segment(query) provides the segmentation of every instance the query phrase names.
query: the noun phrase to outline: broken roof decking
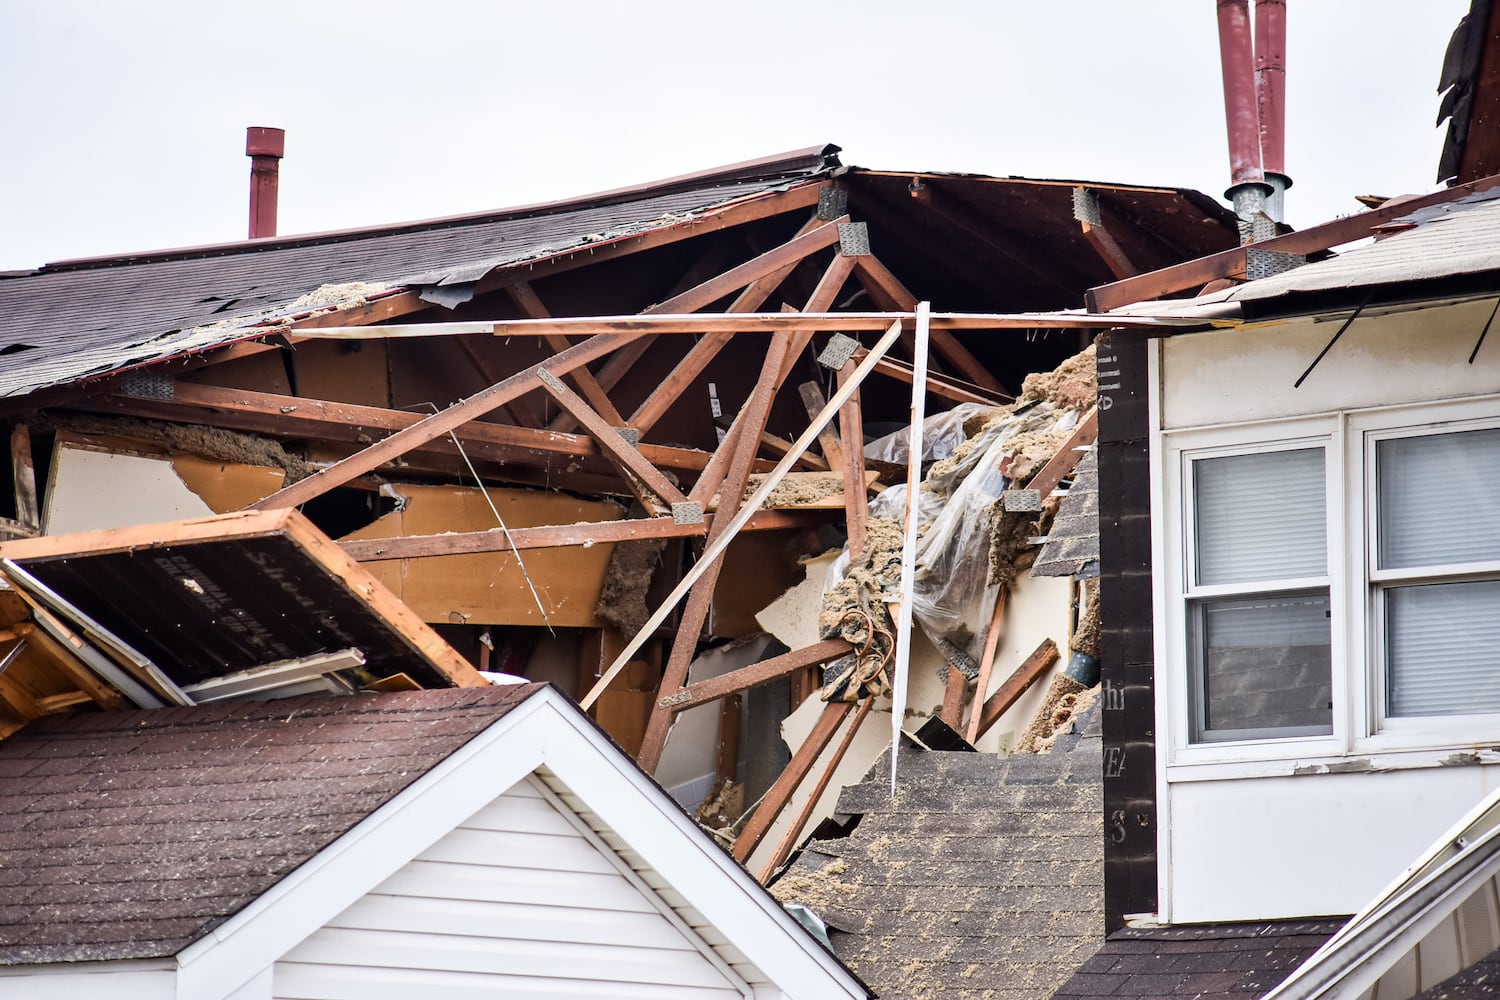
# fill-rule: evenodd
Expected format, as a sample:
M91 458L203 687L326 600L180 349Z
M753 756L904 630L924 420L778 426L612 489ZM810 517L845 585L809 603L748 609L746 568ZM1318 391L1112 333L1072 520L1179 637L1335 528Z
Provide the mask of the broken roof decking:
M862 816L848 839L811 842L772 890L783 902L807 904L829 924L834 951L886 997L1045 1000L1096 946L1103 929L1101 759L1097 709L1077 721L1084 733L1059 736L1051 753L1003 756L966 752L928 752L903 747L897 796L890 798L885 757L872 768L867 782L844 789L837 812Z
M222 515L185 522L36 538L0 544L0 557L71 605L51 608L68 619L75 608L163 671L172 682L182 687L273 663L351 648L359 649L374 680L404 672L424 686L477 685L484 681L436 633L295 510ZM20 577L15 581L24 591L31 585ZM19 577L9 566L0 572Z
M314 698L134 712L81 714L38 721L0 745L0 886L0 965L170 957L223 922L536 691L540 684L350 698Z

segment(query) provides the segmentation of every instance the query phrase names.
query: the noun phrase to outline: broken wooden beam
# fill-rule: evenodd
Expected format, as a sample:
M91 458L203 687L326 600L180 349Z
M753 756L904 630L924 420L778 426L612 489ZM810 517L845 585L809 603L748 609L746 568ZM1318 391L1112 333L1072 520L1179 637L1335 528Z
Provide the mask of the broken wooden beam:
M707 533L707 522L681 523L669 516L611 521L513 528L507 533L498 527L484 531L458 532L388 538L343 540L338 543L345 552L360 562L386 561L412 558L594 545L658 538L698 537ZM752 531L807 527L826 522L827 511L771 510L757 512L741 530Z
M976 693L976 715L979 723L970 742L982 737L1009 708L1057 662L1060 654L1054 641L1049 638L1044 640L989 698L983 701L982 706L977 704L983 693Z
M797 842L799 834L810 819L854 739L861 725L873 706L875 696L867 696L860 703L855 715L806 799L759 874L758 881L764 885L791 853Z
M34 532L40 528L40 512L29 428L23 423L18 423L11 430L10 449L17 522Z
M658 699L658 707L675 715L690 708L734 694L786 676L800 670L823 663L852 651L852 645L841 638L820 642L802 649L775 656L706 680L686 685L674 693Z

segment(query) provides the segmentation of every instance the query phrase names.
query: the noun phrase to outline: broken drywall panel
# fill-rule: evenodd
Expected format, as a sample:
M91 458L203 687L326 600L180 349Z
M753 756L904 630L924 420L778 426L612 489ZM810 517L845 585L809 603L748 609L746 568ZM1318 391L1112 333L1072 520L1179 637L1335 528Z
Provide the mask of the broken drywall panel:
M421 617L433 623L600 628L595 612L613 545L601 545L526 550L519 555L509 552L430 557L370 563L367 568ZM623 512L615 503L580 500L564 494L520 489L495 488L485 492L469 488L399 484L389 488L403 501L403 507L350 534L347 539L369 539L498 529L491 501L508 528L617 520Z
M685 808L694 809L707 793L714 780L720 704L717 700L685 710L677 715L655 775L656 779ZM703 681L758 662L771 654L772 636L760 634L743 641L728 644L706 651L691 662L688 674L688 683Z
M44 514L44 532L50 535L69 534L82 531L125 527L211 515L216 512L177 475L169 458L101 450L87 440L59 433L53 455Z
M191 455L174 455L170 460L172 469L182 482L216 513L225 513L243 509L282 488L286 474L284 469L224 462Z
M804 579L792 587L756 614L756 621L760 628L774 636L791 650L802 649L822 641L818 629L818 620L824 585L830 568L840 555L839 550L832 550L819 555L802 559L800 564L805 574Z

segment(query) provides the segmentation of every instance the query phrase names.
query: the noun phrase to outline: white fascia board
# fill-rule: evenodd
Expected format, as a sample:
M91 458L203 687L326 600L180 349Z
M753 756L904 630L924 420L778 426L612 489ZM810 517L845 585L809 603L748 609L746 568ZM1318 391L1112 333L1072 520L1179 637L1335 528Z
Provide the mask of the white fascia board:
M172 1000L175 996L176 970L170 961L150 960L20 966L0 969L0 995L10 1000L76 1000L81 997L108 997L112 1000Z
M284 954L512 786L545 766L788 996L867 998L869 992L795 922L753 879L703 833L682 810L564 696L549 687L537 691L218 928L180 952L176 1000L222 1000L260 976Z

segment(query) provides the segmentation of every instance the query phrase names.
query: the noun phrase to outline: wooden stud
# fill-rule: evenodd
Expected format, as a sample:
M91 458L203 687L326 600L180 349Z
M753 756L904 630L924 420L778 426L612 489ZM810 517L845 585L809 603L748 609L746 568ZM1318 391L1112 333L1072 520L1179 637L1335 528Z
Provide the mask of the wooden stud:
M761 436L761 443L763 447L780 456L786 456L792 452L792 443L769 432L763 432ZM829 464L822 457L806 451L799 455L795 456L796 463L807 470L825 472L830 470Z
M740 415L743 419L742 433L722 485L721 494L725 499L743 497L759 443L759 435L768 417L777 386L775 377L789 344L790 336L784 335L774 339L762 373ZM702 568L688 595L664 671L660 692L675 695L683 686L703 626L707 619L722 562L721 556L709 557L707 548L700 561L709 563ZM637 763L649 773L654 773L664 748L674 715L657 704L653 709ZM739 504L734 502L714 515L706 540L709 547L725 534L732 520L731 510L738 510Z
M644 507L652 507L650 494L654 493L663 504L684 503L687 499L678 488L657 469L643 458L640 451L622 438L618 431L590 408L584 399L550 374L541 377L544 390L581 424L606 454L623 470L640 481L649 492L637 494Z
M657 703L658 707L674 715L693 707L743 691L834 659L851 651L852 645L841 639L834 639L766 659L712 678L687 685L674 693L660 698Z
M765 278L789 264L794 264L839 241L838 224L849 220L847 216L823 224L779 246L690 289L642 311L642 315L692 313L704 308L728 294L742 289L759 279Z
M939 716L941 720L956 732L961 728L964 704L969 682L967 677L956 665L948 663L944 697Z
M34 531L40 529L40 514L34 465L32 455L30 432L27 425L18 423L13 427L11 437L11 460L13 472L17 521Z
M1071 473L1084 454L1082 449L1096 441L1098 429L1098 412L1096 407L1090 409L1080 421L1070 436L1059 448L1052 457L1032 478L1026 485L1026 489L1039 491L1044 499L1060 484L1061 480Z
M974 705L967 731L966 738L971 745L977 740L984 701L987 695L1005 609L1007 604L1008 588L1002 587L997 590L995 605L990 621L980 662L974 700Z
M791 853L797 842L800 833L811 817L865 718L869 714L874 702L873 696L868 696L861 701L855 715L801 808L784 833L760 874L758 879L763 886Z
M1084 236L1117 279L1127 278L1139 273L1139 269L1131 261L1109 231L1101 225L1094 225L1085 221L1079 221Z
M742 716L742 697L738 694L733 694L724 698L720 703L715 759L715 781L733 781L737 779Z
M416 447L448 433L533 388L538 372L544 367L555 375L563 374L623 345L628 338L622 335L591 338L546 361L531 366L502 381L404 429L251 505L249 509L264 510L297 506L374 469Z
M865 550L869 516L867 491L865 487L864 445L860 394L856 389L839 411L840 436L842 441L856 443L844 449L844 493L846 502L848 546L853 559L861 559ZM837 385L841 391L847 386L856 363L851 359L837 373Z
M743 864L763 839L800 784L855 706L849 702L832 702L827 704L809 735L793 756L789 764L765 795L734 842L732 852L735 859Z
M818 439L826 461L829 467L842 469L844 465L844 457L838 434L830 426L818 435ZM826 406L826 401L820 388L816 382L809 382L799 385L799 393L810 417L816 414Z
M980 696L976 694L976 714L980 722L971 743L984 735L1015 702L1023 694L1042 677L1059 658L1058 648L1052 639L1048 638L1020 665L992 696L979 705Z
M585 366L572 371L567 377L577 388L580 394L607 423L614 426L624 426L624 421L598 382ZM513 276L505 288L525 317L536 319L549 319L551 315L529 282L517 276ZM560 353L573 346L566 336L559 334L552 334L542 338L554 352ZM570 429L565 426L556 429Z
M629 426L636 427L642 435L648 432L680 397L682 393L705 369L731 339L732 334L726 332L706 333L687 353L659 385L654 388L629 419Z

